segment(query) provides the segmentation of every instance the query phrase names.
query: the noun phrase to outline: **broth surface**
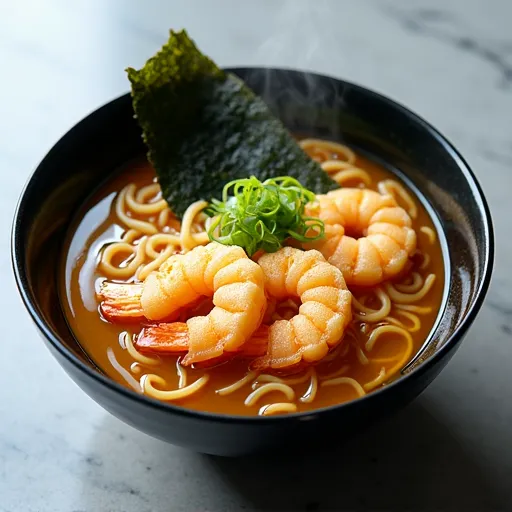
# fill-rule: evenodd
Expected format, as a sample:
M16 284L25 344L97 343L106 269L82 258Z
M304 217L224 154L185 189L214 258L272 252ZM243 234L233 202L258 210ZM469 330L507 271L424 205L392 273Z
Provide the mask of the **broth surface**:
M163 358L157 368L148 367L135 361L126 350L123 332L138 333L142 325L132 324L110 324L100 314L96 291L104 278L97 269L102 248L109 243L119 241L127 229L118 222L114 206L115 197L127 184L134 183L138 188L155 182L155 173L148 163L142 160L130 163L121 170L84 205L72 227L61 266L59 287L62 305L69 324L78 341L91 358L111 379L142 393L140 381L143 375L154 372L165 379L165 389L177 389L179 378L177 367L178 358L173 356ZM350 342L347 354L341 349L332 361L319 363L316 368L319 376L333 374L354 379L362 386L378 378L383 371L388 372L395 367L406 345L402 336L385 333L376 343L371 353L364 349L371 330L369 324L354 318L351 323L357 335L357 342ZM428 274L435 274L436 280L427 295L413 304L422 308L431 308L431 311L413 315L420 319L421 326L414 325L414 319L393 307L392 316L403 323L409 330L413 343L412 355L416 354L427 338L435 322L441 305L444 286L444 263L438 236L433 243L429 240L428 231L419 229L425 227L437 232L428 212L408 188L418 210L413 226L417 234L417 248L430 259L426 268L420 269L423 258L413 258L414 265L412 269L425 279ZM210 380L204 388L190 397L172 403L197 410L243 415L256 415L262 405L285 401L281 392L271 392L250 408L243 403L251 391L250 384L227 396L219 396L215 390L228 386L244 376L248 370L248 361L234 360L210 369L186 369L189 384L208 372ZM298 411L307 411L352 400L359 396L355 387L345 383L329 386L320 386L312 403L307 401L310 378L303 382L292 386L295 391ZM369 159L357 155L355 165L369 173L373 183L367 188L377 190L378 182L389 179L398 180L396 176ZM367 307L377 307L378 301L371 288L349 287L354 296ZM393 375L385 379L387 383L400 373L396 367ZM398 197L397 202L406 209L406 204ZM408 285L407 277L397 281Z

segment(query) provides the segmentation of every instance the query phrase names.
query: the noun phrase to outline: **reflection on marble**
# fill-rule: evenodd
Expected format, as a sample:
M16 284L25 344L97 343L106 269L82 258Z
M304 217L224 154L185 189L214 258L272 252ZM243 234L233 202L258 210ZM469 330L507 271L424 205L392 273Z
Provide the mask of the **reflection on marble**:
M0 346L0 512L124 511L337 510L511 510L512 446L510 442L512 333L511 215L512 167L512 3L508 0L415 0L303 0L244 2L236 0L181 0L141 2L134 0L81 0L77 2L25 0L0 5L0 58L4 72L0 92L3 113L0 119L0 204L3 337ZM223 65L277 65L302 68L339 76L373 88L409 106L444 132L463 153L481 181L494 215L498 242L495 278L485 306L455 359L421 398L401 413L344 444L341 439L331 453L308 455L299 453L287 460L229 460L198 455L158 442L122 424L98 407L71 382L40 342L16 294L10 268L8 232L16 199L26 179L44 153L70 126L93 109L127 90L124 67L140 65L163 42L170 27L186 27L201 47Z

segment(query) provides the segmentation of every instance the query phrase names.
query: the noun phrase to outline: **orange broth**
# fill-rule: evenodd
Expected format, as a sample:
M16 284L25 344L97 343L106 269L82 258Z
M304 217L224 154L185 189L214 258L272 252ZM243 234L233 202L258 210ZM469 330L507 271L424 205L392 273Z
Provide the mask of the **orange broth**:
M155 181L155 173L146 161L136 161L127 165L95 193L79 212L71 228L61 265L59 287L62 305L69 325L79 343L95 363L113 380L141 392L139 380L144 373L156 373L166 380L166 389L178 389L177 356L163 357L163 363L156 369L144 368L132 359L120 340L120 334L124 331L139 333L140 325L111 324L102 319L95 293L102 276L96 270L101 248L107 243L119 240L126 229L118 224L112 206L116 194L130 182L142 186ZM219 396L215 391L233 383L247 374L248 362L237 360L204 370L187 368L189 382L193 382L207 371L211 378L204 388L190 397L173 403L188 408L219 413L242 415L256 415L263 404L283 401L283 395L277 392L270 393L254 406L249 407L243 404L251 389L250 384L227 396ZM424 276L434 272L437 280L429 293L414 305L432 307L431 313L419 315L422 328L411 333L414 347L413 356L421 348L432 329L441 306L444 286L444 262L437 231L426 209L413 193L407 188L417 205L418 214L412 225L417 233L419 251L430 256L430 264L425 271L416 270ZM361 364L355 349L329 363L322 363L317 367L319 374L332 373L345 364L351 367L343 376L352 378L363 384L376 378L383 367L389 370L397 361L373 363L371 359L398 357L404 348L404 341L386 333L376 344L368 364ZM358 398L355 389L347 384L319 388L315 399L311 404L295 400L300 413ZM376 189L377 181L399 178L374 162L359 155L355 164L369 173L372 179L372 189ZM437 232L437 240L432 245L425 234L419 231L420 226L427 226ZM309 380L293 387L298 398L305 393L309 385ZM360 345L363 349L368 336L361 331L360 322L353 321L360 334ZM368 290L352 287L351 290L356 298L367 294ZM372 306L371 300L365 305Z

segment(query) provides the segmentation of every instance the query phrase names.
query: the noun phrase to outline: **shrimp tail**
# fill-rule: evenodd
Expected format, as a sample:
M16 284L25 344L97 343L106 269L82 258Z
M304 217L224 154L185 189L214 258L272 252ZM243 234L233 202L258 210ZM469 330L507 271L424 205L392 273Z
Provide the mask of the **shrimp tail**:
M132 323L141 322L145 317L140 300L142 293L142 284L133 284L119 283L104 281L97 295L100 301L100 310L105 319L114 323Z
M134 345L139 352L143 354L166 355L174 355L185 354L188 350L189 340L187 324L182 322L175 322L173 323L160 323L155 325L144 327L134 341Z
M138 351L143 354L162 355L175 355L186 354L189 349L189 333L187 324L182 322L176 322L172 323L161 323L145 327L141 331L134 343ZM240 358L251 358L263 356L267 352L268 336L268 326L262 324L255 332L252 337L237 350L227 355L233 356L235 355Z

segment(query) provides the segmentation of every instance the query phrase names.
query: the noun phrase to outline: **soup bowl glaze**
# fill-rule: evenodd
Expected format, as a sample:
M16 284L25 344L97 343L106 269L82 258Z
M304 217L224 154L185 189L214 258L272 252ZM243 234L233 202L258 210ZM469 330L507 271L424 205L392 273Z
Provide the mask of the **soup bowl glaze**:
M437 323L421 356L401 377L378 391L352 402L304 413L273 417L244 417L204 413L156 401L138 394L108 378L83 351L68 327L59 303L57 282L58 262L66 231L73 215L89 194L122 164L145 151L138 125L134 119L130 95L125 95L100 108L76 125L55 145L32 175L21 197L15 216L12 239L12 259L17 284L24 302L44 341L63 368L84 391L107 410L125 422L150 435L200 452L234 456L283 447L309 439L331 440L361 429L413 399L435 378L457 349L481 306L489 284L493 260L493 235L490 214L481 190L471 170L450 143L432 127L407 109L376 93L338 79L290 70L253 68L238 68L229 70L240 76L254 91L262 96L291 132L344 142L385 164L415 189L433 214L444 239L446 282L445 298Z

